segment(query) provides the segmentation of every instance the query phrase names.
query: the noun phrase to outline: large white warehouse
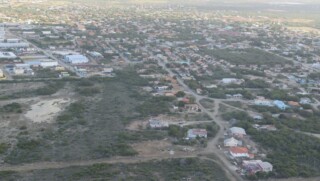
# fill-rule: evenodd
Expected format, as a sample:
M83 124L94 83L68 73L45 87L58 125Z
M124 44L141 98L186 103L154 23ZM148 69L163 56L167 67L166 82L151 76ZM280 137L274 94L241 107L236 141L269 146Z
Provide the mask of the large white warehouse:
M65 59L65 62L73 64L77 64L88 63L89 61L87 57L82 55L66 55L64 59Z

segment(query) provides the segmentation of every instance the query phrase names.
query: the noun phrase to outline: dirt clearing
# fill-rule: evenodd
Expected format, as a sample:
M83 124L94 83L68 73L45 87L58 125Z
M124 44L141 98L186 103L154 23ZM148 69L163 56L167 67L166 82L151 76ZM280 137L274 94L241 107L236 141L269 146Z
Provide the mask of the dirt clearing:
M71 100L68 98L57 98L59 99L44 100L32 105L31 106L30 110L26 112L25 117L32 121L32 122L37 123L48 122L52 122L58 113L62 111L66 106L70 104Z

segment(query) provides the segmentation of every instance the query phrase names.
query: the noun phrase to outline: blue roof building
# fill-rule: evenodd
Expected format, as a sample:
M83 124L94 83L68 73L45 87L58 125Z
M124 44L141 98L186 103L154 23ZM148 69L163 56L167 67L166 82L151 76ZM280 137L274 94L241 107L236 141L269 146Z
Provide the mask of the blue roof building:
M274 102L273 100L273 104L278 108L282 110L284 110L288 107L284 102L279 100L275 100Z

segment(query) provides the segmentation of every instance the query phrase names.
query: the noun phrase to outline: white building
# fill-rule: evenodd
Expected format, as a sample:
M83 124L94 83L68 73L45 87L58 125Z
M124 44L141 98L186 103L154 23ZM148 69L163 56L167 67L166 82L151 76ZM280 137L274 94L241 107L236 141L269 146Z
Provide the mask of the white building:
M225 140L224 141L224 146L227 147L232 147L241 146L242 145L242 141L240 141L236 139L233 137L230 138Z
M0 59L14 59L18 57L14 54L15 53L10 52L0 52Z
M273 107L274 105L272 101L262 98L259 98L254 100L254 104L260 106L264 106Z
M188 133L187 137L190 139L193 139L198 137L203 138L207 138L207 133L206 129L189 129L187 135Z
M272 172L273 168L273 165L271 163L267 162L262 162L258 163L258 164L264 173L265 172Z
M149 123L150 128L164 128L169 127L169 123L165 121L155 119L151 119L150 118Z
M25 69L21 67L14 67L13 69L13 73L16 75L23 75L25 73Z
M64 59L65 61L65 62L73 64L77 64L88 63L89 61L89 60L86 56L80 55L66 55Z
M229 129L229 133L231 136L235 136L236 137L241 138L246 135L246 133L244 129L239 127L233 127Z
M299 103L302 104L310 104L311 103L311 99L309 98L301 98Z
M0 48L25 48L29 47L29 43L25 43L21 42L17 43L9 43L5 42L7 43L2 42L1 44L0 42Z
M1 68L0 70L0 78L3 78L4 76L3 70Z
M44 68L53 67L58 66L58 62L57 61L48 59L49 60L41 60L40 62L40 66Z
M223 78L221 81L222 84L239 84L243 83L244 80L240 79L232 78Z

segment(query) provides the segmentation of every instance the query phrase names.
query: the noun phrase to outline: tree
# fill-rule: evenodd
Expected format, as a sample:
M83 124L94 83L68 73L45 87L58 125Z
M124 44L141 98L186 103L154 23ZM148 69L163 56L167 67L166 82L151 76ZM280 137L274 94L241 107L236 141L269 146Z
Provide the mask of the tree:
M178 97L183 97L187 94L184 93L186 92L180 91L175 94L177 98Z

